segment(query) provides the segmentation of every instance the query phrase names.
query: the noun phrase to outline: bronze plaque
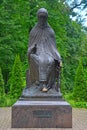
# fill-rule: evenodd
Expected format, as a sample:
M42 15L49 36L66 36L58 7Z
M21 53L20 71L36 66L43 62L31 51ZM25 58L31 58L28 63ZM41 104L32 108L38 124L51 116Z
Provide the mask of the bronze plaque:
M33 117L40 118L52 118L52 111L46 110L36 110L34 111L33 112Z

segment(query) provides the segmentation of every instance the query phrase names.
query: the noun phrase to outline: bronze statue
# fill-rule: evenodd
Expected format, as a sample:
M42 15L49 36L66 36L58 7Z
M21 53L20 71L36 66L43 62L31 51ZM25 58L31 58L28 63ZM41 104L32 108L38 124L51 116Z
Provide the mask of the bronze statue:
M35 26L31 31L30 33L30 37L28 51L28 59L30 67L28 72L27 81L27 88L31 88L30 91L33 86L33 91L35 87L39 88L39 91L46 92L47 92L52 88L53 88L57 91L59 91L60 80L59 75L60 77L60 68L61 58L59 53L56 47L55 34L53 30L47 22L48 14L47 10L44 8L42 8L38 10L37 14L38 22Z

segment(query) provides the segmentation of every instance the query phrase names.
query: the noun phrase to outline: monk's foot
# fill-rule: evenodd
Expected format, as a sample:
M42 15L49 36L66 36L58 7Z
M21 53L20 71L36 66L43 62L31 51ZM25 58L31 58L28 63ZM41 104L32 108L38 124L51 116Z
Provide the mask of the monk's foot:
M43 92L47 92L48 90L47 86L44 84L43 85L43 86L41 90Z
M42 92L47 92L48 90L48 89L44 87L42 90Z

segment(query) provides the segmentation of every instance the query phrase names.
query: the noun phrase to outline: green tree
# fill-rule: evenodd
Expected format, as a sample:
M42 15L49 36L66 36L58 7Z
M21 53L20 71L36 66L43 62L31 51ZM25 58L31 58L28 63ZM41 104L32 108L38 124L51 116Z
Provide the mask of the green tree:
M0 67L0 96L3 96L4 94L4 82L2 72Z
M83 68L82 61L80 58L79 63L76 73L75 80L75 84L73 92L74 99L77 101L87 101L87 90L86 81Z
M15 98L21 97L20 96L23 89L23 82L22 71L22 67L19 55L16 55L13 67L11 76L9 80L10 88L10 94Z
M87 49L87 34L82 31L82 26L79 24L77 24L77 21L72 21L69 16L70 14L70 9L68 5L66 4L64 0L43 0L45 1L39 0L28 0L24 1L16 0L15 1L9 0L2 0L0 3L0 65L2 69L4 81L5 81L5 89L7 93L9 89L6 84L7 84L9 77L9 73L11 72L13 63L15 58L15 54L19 54L22 62L23 68L23 73L25 76L25 71L27 67L27 54L26 56L27 51L29 35L29 33L32 28L36 23L37 22L36 13L39 8L43 7L47 9L49 14L48 21L54 30L56 35L57 46L62 58L63 63L64 67L63 74L66 76L64 77L66 82L65 85L65 89L68 91L73 91L75 73L77 64L78 64L78 60L80 56L83 57L83 64L86 69L87 63L87 53L86 55Z
M11 71L12 67L15 57L15 55L19 53L22 61L24 64L25 66L26 60L25 62L26 57L27 47L28 42L28 38L29 24L30 19L29 16L30 9L29 0L24 1L16 0L15 1L9 0L2 0L0 3L0 65L2 69L3 73L3 77L5 82L5 88L9 78L9 72Z

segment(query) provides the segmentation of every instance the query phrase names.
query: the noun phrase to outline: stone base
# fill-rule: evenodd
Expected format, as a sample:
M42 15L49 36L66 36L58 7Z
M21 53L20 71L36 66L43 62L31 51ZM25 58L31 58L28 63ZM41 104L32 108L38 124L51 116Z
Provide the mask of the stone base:
M17 101L12 108L12 128L71 128L72 126L72 109L70 105L65 101Z

